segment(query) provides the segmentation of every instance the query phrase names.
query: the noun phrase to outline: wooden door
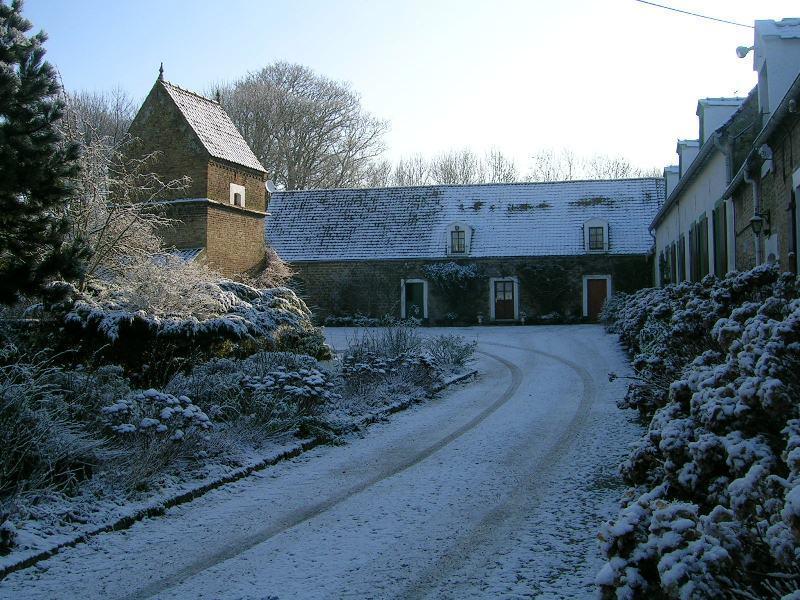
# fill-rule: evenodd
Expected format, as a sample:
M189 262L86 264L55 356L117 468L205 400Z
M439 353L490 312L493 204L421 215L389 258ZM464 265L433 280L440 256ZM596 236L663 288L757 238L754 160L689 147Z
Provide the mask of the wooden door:
M514 309L514 282L510 281L497 281L495 284L494 294L495 304L495 320L512 320L515 318Z
M598 320L600 312L607 297L607 279L587 279L587 291L588 317L592 320Z
M424 311L424 284L420 282L405 282L405 318L413 318L421 320L425 318Z

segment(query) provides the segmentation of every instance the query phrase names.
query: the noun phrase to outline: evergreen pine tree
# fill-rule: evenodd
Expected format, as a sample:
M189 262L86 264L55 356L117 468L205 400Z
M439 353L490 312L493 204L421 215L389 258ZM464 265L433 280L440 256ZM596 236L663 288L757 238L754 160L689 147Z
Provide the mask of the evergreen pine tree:
M55 123L62 117L64 106L59 96L60 88L54 67L43 61L45 36L43 32L30 36L25 35L31 28L31 23L23 17L21 0L15 0L9 5L0 0L0 302L8 304L15 302L21 294L34 295L41 292L48 279L58 276L75 277L80 269L80 251L77 246L64 243L68 225L61 209L70 192L69 183L77 169L77 147L63 142Z

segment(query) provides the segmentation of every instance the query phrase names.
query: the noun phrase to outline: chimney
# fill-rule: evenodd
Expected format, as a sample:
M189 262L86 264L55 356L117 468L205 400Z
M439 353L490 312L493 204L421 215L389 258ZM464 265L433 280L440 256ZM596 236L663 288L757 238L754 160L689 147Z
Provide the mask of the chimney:
M759 108L765 122L783 98L800 71L800 18L788 18L780 21L766 20L755 20L753 67L758 75L758 88Z
M663 173L666 188L665 195L668 198L676 186L680 177L678 165L671 165L664 168Z
M678 140L676 151L679 157L679 177L682 178L698 153L699 149L699 140Z

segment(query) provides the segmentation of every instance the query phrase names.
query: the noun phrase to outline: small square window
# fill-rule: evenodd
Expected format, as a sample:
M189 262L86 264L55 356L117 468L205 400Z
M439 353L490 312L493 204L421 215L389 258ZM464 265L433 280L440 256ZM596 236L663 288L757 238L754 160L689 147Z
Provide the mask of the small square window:
M234 200L233 205L241 207L242 205L242 197L240 193L234 193Z
M466 240L465 231L458 226L455 226L451 232L451 253L465 253L466 249Z
M589 251L601 251L605 249L604 234L604 227L589 227Z

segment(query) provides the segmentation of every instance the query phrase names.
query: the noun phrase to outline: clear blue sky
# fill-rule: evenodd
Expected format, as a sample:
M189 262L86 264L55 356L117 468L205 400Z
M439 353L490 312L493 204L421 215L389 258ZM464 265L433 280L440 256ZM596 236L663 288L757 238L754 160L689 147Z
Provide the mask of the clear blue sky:
M390 121L389 159L419 151L425 154L467 146L481 151L493 145L513 155L525 170L528 156L539 149L569 147L579 154L624 154L641 166L662 166L674 161L675 139L696 136L695 102L702 96L745 95L755 82L751 59L736 59L735 46L752 44L752 30L710 22L665 11L630 0L459 0L330 1L186 0L26 0L25 15L49 34L47 58L59 68L68 89L106 90L118 86L141 100L156 79L159 62L164 61L167 80L200 92L216 81L232 80L277 59L305 64L326 76L351 82L369 111ZM660 0L664 4L751 24L754 19L800 16L797 1L711 0Z

